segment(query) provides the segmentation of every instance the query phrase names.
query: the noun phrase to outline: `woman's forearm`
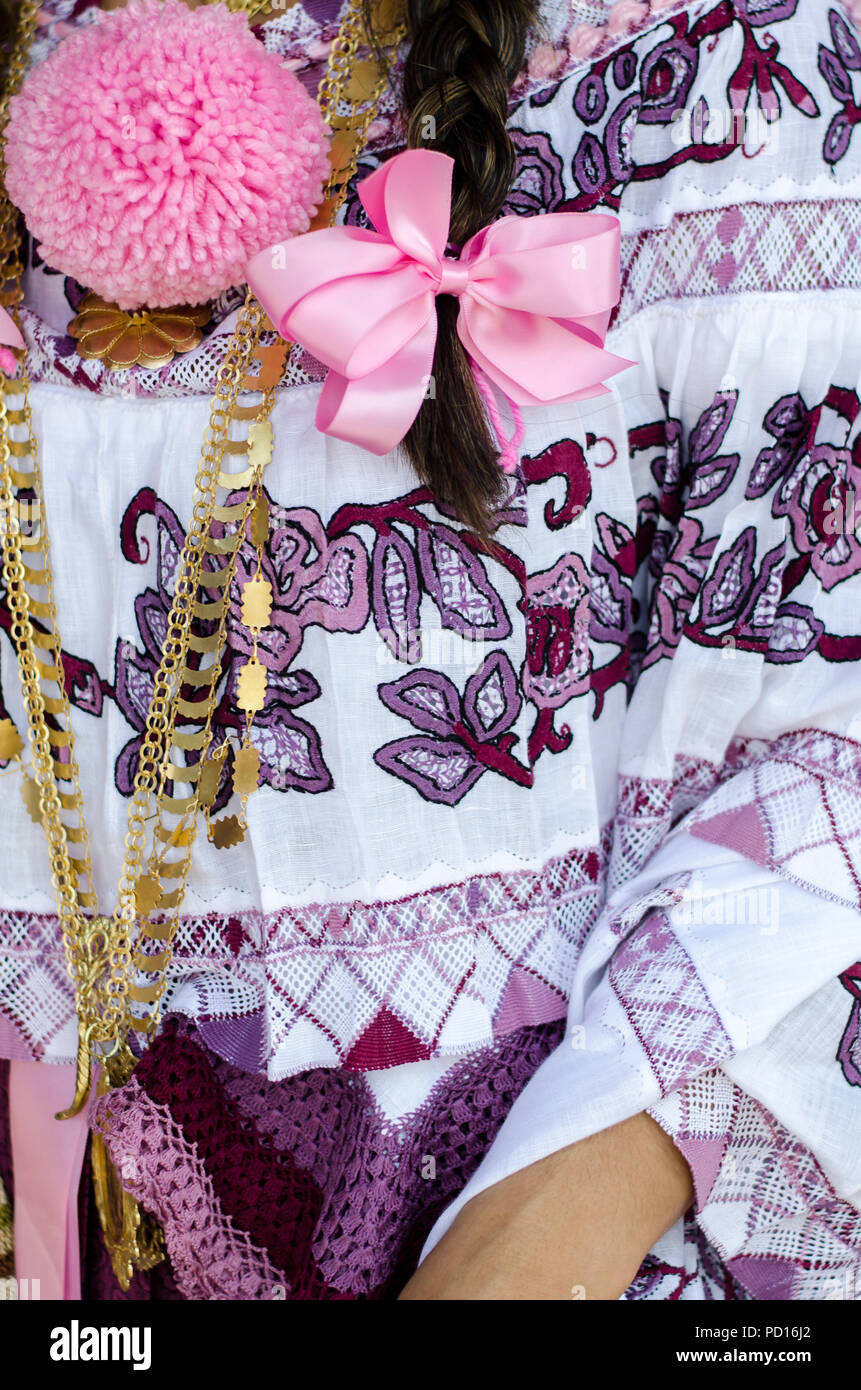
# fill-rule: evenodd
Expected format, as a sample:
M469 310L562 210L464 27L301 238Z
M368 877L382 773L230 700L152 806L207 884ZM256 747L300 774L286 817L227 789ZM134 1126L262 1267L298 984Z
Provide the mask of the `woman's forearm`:
M643 1113L555 1153L482 1192L467 1205L403 1291L403 1300L509 1300L618 1299L631 1282L647 1252L689 1207L693 1194L689 1167L668 1136L648 1115Z

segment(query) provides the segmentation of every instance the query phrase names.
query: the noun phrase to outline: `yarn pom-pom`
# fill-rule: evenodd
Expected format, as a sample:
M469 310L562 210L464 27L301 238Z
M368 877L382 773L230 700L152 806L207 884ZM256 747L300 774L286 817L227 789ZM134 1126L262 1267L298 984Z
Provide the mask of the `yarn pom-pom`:
M248 260L266 246L307 230L328 176L328 131L319 108L293 73L255 39L243 13L231 13L222 2L192 10L179 0L131 0L64 40L55 52L29 73L18 95L11 100L6 149L8 194L21 210L45 262L124 309L200 303L243 281Z

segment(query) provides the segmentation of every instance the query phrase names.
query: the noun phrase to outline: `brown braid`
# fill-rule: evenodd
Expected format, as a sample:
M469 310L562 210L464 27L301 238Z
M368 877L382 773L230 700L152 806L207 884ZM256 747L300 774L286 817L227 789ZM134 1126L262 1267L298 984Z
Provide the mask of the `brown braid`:
M14 39L17 26L17 5L14 0L0 0L0 73L4 70L9 47Z
M537 15L538 0L405 0L411 41L404 74L404 100L408 115L408 142L411 147L435 148L455 159L450 240L458 246L497 216L504 203L514 173L515 153L506 129L509 90L523 63L527 34ZM421 480L486 542L490 538L494 509L505 496L505 481L497 463L498 451L489 434L485 412L466 354L456 334L457 302L452 296L437 297L439 333L433 368L433 394L424 404L403 445Z

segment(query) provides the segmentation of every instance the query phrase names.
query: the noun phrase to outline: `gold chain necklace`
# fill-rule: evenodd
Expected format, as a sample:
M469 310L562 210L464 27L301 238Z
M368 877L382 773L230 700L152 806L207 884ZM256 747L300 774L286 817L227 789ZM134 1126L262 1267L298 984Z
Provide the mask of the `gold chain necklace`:
M78 1031L75 1098L58 1119L78 1114L88 1099L93 1061L102 1066L101 1091L125 1083L136 1062L127 1040L131 1029L150 1037L156 1028L190 866L200 809L208 815L218 789L221 761L207 758L225 640L231 586L249 521L259 560L265 538L261 476L273 453L272 408L288 345L261 341L271 325L250 292L219 369L160 661L149 707L129 811L124 860L113 918L98 915L56 612L41 480L32 421L26 360L14 379L0 373L0 517L4 522L2 569L33 757L32 806L44 828L67 965L75 988ZM353 78L357 56L366 41L359 0L351 0L332 49L317 99L333 133L332 172L315 226L334 219L357 167L361 145L388 77L375 63L375 78L358 94ZM134 1268L148 1269L164 1257L160 1231L122 1187L99 1137L93 1137L92 1154L97 1203L116 1275L126 1289ZM24 295L16 208L0 199L1 302L15 315ZM7 68L7 84L0 107L0 142L5 130L9 100L23 80L39 7L33 0L21 0L17 40ZM254 679L240 680L239 704L247 719L242 751L250 747L250 725L262 698L255 651L240 677L253 666ZM245 595L259 577L243 590L243 621L255 636L268 620L265 602ZM255 782L248 753L233 776L243 808ZM34 511L40 520L35 538L26 534L22 518ZM385 38L396 46L407 32L401 22ZM147 821L155 819L151 853L146 857ZM244 501L227 504L227 495L245 489ZM176 796L176 783L190 786L188 795ZM212 522L220 522L224 535L212 536Z

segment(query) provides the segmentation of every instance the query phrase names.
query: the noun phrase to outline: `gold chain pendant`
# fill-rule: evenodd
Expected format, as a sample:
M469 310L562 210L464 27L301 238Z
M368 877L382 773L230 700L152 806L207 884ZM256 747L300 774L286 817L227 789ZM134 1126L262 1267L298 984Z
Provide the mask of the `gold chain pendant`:
M43 825L69 972L74 983L79 1027L75 1098L64 1115L79 1113L89 1095L93 1061L103 1067L97 1093L103 1097L129 1080L136 1062L127 1042L130 1028L148 1037L155 1033L189 868L198 812L207 808L193 784L206 767L214 701L181 699L185 686L214 687L224 645L230 586L239 542L250 522L259 561L264 541L265 510L259 475L272 450L270 413L276 388L248 375L256 358L280 358L283 349L261 353L260 332L271 326L250 292L221 366L195 485L195 501L176 577L167 635L156 675L130 807L123 868L113 918L98 915L55 605L44 508L38 542L27 542L17 518L18 495L43 497L30 405L26 357L22 352L17 379L0 374L0 509L10 521L2 533L2 573L13 618L12 631L27 716L33 771L23 786L29 813ZM97 1206L113 1268L123 1289L127 1291L135 1268L148 1270L164 1258L163 1237L155 1220L140 1210L110 1159L102 1137L92 1138L92 1168ZM18 38L8 61L5 90L0 101L0 302L14 311L23 299L18 213L3 193L2 137L10 98L21 85L39 10L34 0L20 0ZM336 126L349 99L345 87L363 35L359 0L351 1L336 39L318 99L329 125ZM345 121L353 135L353 149L333 170L321 213L332 221L356 167L361 142L387 77L383 69L362 113ZM259 779L259 760L248 735L254 711L265 692L265 669L257 658L249 661L246 738L237 758L233 787L244 808ZM233 539L217 544L210 535L213 519L233 522L236 509L217 505L218 488L232 489L252 485ZM211 668L189 668L192 618L218 625L215 637L194 637L196 652L214 654ZM268 615L268 597L258 583L248 596L247 617L256 639ZM22 758L18 731L3 724L1 761ZM225 843L238 842L245 830L238 817L227 817L222 832ZM146 826L153 801L156 807L153 855L145 868ZM254 421L247 444L233 439L228 432L233 421ZM170 754L172 748L199 752L200 763L178 765ZM239 405L242 389L263 392L263 407ZM216 571L202 567L204 555L227 555L228 565ZM189 796L166 795L166 782L190 782ZM226 468L227 456L244 453L247 467L236 474ZM157 978L154 984L134 984L136 970ZM178 732L182 722L204 722L201 730ZM166 852L183 850L183 858L165 862ZM105 1124L111 1121L109 1102L103 1112Z

